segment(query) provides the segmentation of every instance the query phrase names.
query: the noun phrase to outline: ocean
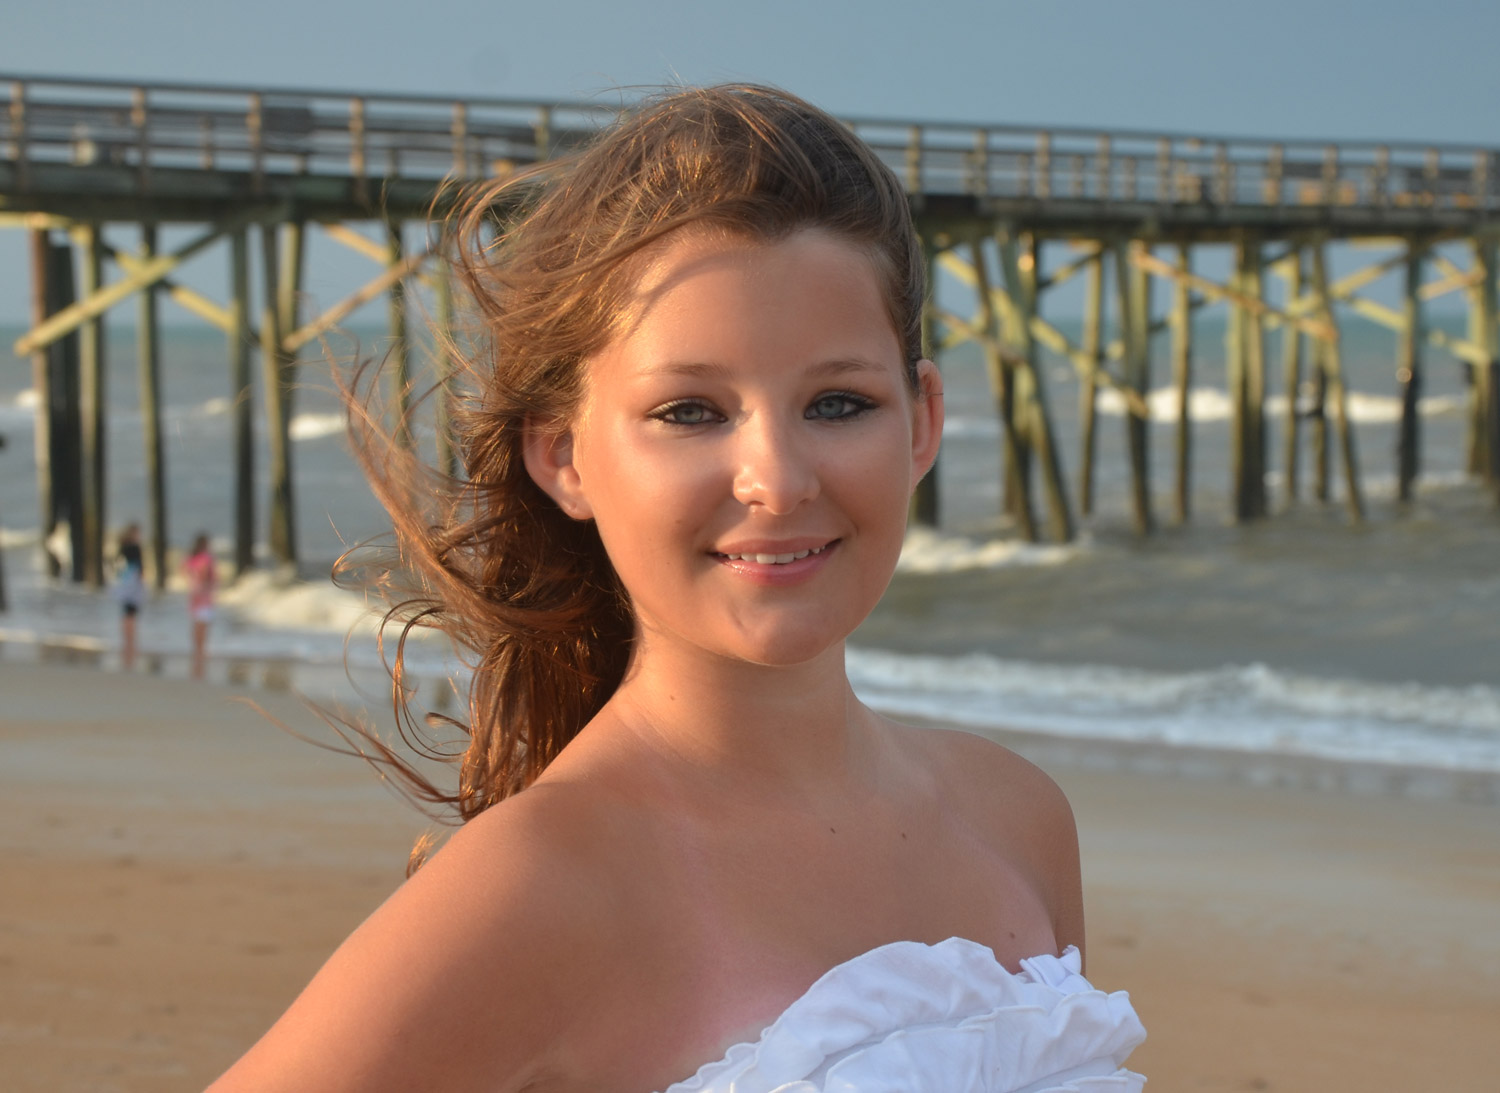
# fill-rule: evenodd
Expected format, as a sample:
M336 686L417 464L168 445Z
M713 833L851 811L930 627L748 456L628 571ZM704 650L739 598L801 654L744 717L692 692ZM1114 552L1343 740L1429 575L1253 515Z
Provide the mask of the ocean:
M1347 522L1336 461L1333 503L1312 503L1306 442L1300 503L1285 502L1280 430L1288 393L1280 389L1278 336L1270 336L1269 520L1242 527L1229 523L1228 401L1223 392L1223 320L1201 315L1195 322L1193 518L1180 526L1171 521L1174 396L1162 337L1155 348L1151 441L1158 534L1142 540L1130 532L1123 413L1118 399L1102 394L1095 512L1074 544L1021 544L999 513L999 432L979 357L969 346L943 357L948 418L940 467L941 529L913 529L891 590L849 645L850 679L867 702L898 716L1034 734L1105 749L1137 744L1156 749L1482 776L1481 798L1500 802L1500 512L1482 488L1463 474L1464 370L1447 354L1428 352L1422 414L1423 474L1414 504L1395 502L1394 450L1399 408L1392 335L1354 319L1345 326L1344 354L1369 516L1361 527ZM211 642L215 674L234 682L302 690L317 698L357 696L387 707L368 607L361 596L331 587L327 568L344 547L382 531L382 513L345 449L342 418L325 363L305 363L293 423L301 564L294 579L262 569L224 591ZM29 362L13 358L0 377L0 531L10 609L0 616L0 656L117 662L118 609L109 595L45 579L39 563ZM171 546L181 550L202 529L225 555L233 522L227 350L218 332L170 327L163 340L164 418ZM133 330L112 324L109 334L108 524L113 528L147 516ZM174 587L149 603L139 622L143 662L148 670L185 675L188 638L183 593ZM1057 440L1076 509L1079 440L1076 381L1067 362L1044 354L1043 369ZM447 709L458 665L439 643L424 643L411 657L421 702ZM265 437L258 436L258 529L266 528ZM364 332L359 352L383 353L380 333ZM1461 316L1430 319L1459 332ZM20 330L0 331L8 346Z

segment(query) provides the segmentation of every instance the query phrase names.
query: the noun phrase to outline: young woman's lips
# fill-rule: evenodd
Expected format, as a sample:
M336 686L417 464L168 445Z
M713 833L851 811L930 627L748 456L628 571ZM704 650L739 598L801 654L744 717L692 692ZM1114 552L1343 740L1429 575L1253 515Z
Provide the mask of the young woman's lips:
M713 552L712 557L735 573L756 583L771 585L796 583L811 577L825 565L842 540L834 539L817 546L757 544L758 549L737 549L726 552Z

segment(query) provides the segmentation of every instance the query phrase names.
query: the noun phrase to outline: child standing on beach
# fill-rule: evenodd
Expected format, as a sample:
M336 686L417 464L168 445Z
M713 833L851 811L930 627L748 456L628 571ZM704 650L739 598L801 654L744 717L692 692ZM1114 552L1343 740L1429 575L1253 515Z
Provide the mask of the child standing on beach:
M117 563L118 567L115 594L121 606L121 667L127 672L133 670L137 651L137 618L145 599L144 560L139 537L139 524L132 522L121 531L118 542Z
M900 183L867 146L822 111L772 88L734 86L673 92L632 112L581 153L481 190L456 217L457 269L475 303L480 348L461 425L465 474L433 506L434 481L356 414L355 445L395 521L401 552L384 579L398 621L441 628L473 657L456 787L438 786L371 733L365 745L424 801L452 805L463 825L331 958L285 1015L216 1086L216 1090L524 1090L698 1093L846 1090L951 1093L1139 1091L1143 1080L1121 1064L1144 1034L1125 997L1096 992L1082 976L1084 934L1076 836L1069 806L1050 778L1009 751L966 733L902 727L861 704L845 676L844 641L882 596L901 550L911 495L936 456L943 425L942 380L920 344L926 264ZM399 648L394 694L404 710Z
M209 629L213 619L216 573L209 536L201 532L195 539L191 550L182 567L188 583L188 607L191 630L191 673L194 679L204 678L206 664L206 646Z

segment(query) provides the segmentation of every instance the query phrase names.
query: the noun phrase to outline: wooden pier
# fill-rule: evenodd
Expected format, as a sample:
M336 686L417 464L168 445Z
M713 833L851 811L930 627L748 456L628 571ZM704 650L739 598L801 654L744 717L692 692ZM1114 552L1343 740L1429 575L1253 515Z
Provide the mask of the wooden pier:
M1468 366L1467 470L1500 495L1500 150L1473 146L1260 140L1147 132L845 119L903 177L938 285L963 285L968 315L934 291L926 324L933 355L969 340L981 347L1002 428L1004 507L1022 536L1068 540L1095 505L1097 393L1112 388L1126 403L1131 512L1142 534L1154 528L1148 404L1152 338L1171 338L1171 380L1180 397L1174 457L1174 519L1190 516L1192 312L1225 306L1233 514L1252 521L1267 512L1267 330L1283 329L1281 371L1287 392L1311 385L1312 411L1288 397L1281 468L1289 499L1302 492L1301 464L1311 462L1313 497L1327 500L1335 453L1352 519L1365 509L1341 352L1340 315L1352 312L1397 331L1402 416L1397 464L1401 498L1411 497L1420 471L1419 403L1424 348L1438 345ZM440 320L450 305L432 244L408 251L402 225L440 212L447 182L505 174L575 146L619 111L608 105L64 79L0 74L0 225L31 232L32 324L13 349L30 360L38 399L36 454L42 537L68 521L77 580L104 581L105 311L135 295L137 337L150 509L145 535L156 581L164 581L168 515L160 421L162 384L157 309L162 293L226 334L227 383L236 405L226 458L235 466L235 563L242 570L255 558L253 468L264 456L271 475L269 554L283 564L296 561L294 448L289 431L299 355L363 304L388 298L396 382L410 374L409 285L420 277L434 288ZM300 313L309 230L373 259L380 271L319 315ZM1039 358L1043 347L1065 358L1079 374L1081 445L1073 478L1065 473ZM179 266L210 247L225 253L230 298L220 303L176 279ZM1077 343L1044 316L1047 292L1084 277L1085 320ZM1329 245L1352 241L1384 243L1397 253L1335 280L1328 271ZM1457 291L1468 301L1468 337L1454 338L1423 321L1427 302ZM1194 272L1194 247L1232 245L1234 266L1222 284ZM1361 289L1395 269L1405 278L1400 309L1361 295ZM259 386L268 419L268 452L255 451L250 393ZM160 226L199 225L196 236L163 254L156 245ZM917 518L937 522L936 476L929 476L915 504ZM1073 257L1044 271L1042 244L1063 241ZM136 228L137 249L112 246L110 230ZM259 246L262 285L250 285L251 246ZM1284 282L1281 304L1269 303L1268 276ZM350 225L376 222L383 243ZM1467 266L1436 250L1466 249ZM438 459L452 464L440 430ZM1109 316L1120 335L1105 343Z

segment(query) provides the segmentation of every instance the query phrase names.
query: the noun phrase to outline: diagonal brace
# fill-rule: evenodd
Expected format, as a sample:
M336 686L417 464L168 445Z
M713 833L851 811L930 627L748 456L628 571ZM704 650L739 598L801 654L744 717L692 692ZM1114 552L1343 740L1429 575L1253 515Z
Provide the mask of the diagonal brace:
M198 292L167 277L161 277L159 284L175 302L190 312L222 331L228 332L232 322L228 309ZM104 254L128 274L140 273L147 264L145 260L127 251L120 251L106 243L101 248ZM253 344L255 340L253 332L249 332Z
M364 286L297 330L281 339L284 352L293 353L336 325L355 310L389 290L393 285L416 272L427 261L433 249L429 247L419 252L415 252L383 272Z
M159 282L180 265L222 237L275 213L262 209L249 209L231 216L171 253L142 262L137 271L54 314L18 339L14 346L15 354L24 357L45 348L136 292Z

